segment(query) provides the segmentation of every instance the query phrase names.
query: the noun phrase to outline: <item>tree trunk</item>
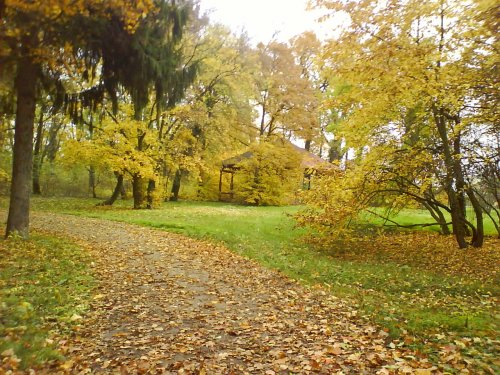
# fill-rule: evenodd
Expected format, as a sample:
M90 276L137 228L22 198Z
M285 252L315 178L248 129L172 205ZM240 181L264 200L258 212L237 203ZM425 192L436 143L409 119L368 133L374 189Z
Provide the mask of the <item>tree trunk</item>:
M115 174L117 178L117 182L111 197L106 200L105 201L98 204L100 206L112 206L120 194L122 190L123 186L123 175L121 174L115 173Z
M89 190L91 191L92 197L93 198L97 198L96 191L96 176L95 169L93 165L90 165L88 171L89 172L88 179ZM94 128L93 121L93 117L91 113L90 118L88 125L89 129L89 141L93 141Z
M460 192L455 189L454 182L460 178L463 180L463 174L457 177L457 173L461 172L460 164L459 155L453 154L451 148L446 126L446 121L443 109L433 106L433 114L438 133L442 143L446 173L444 183L449 203L453 232L456 238L459 248L467 248L468 245L466 239L466 219L463 210L463 206L460 201L459 196Z
M262 114L260 124L260 136L262 137L265 133L265 125L266 111L266 107L265 98L264 101L262 104Z
M444 235L450 235L451 233L447 223L444 215L438 207L436 210L436 214L437 213L439 219L438 220L439 225L441 229L441 233Z
M44 105L40 109L40 115L39 120L37 126L35 142L33 153L33 162L32 193L35 195L41 195L40 177L40 173L42 164L41 149L43 134L43 121Z
M147 208L150 209L154 208L154 199L153 194L156 188L156 183L154 179L150 179L148 182L147 191Z
M125 187L125 183L123 183L121 184L120 193L121 199L124 200L128 199L128 197L127 192Z
M134 205L134 209L140 209L145 207L144 180L142 176L138 173L134 173L132 181L132 185ZM137 140L137 144L136 151L143 151L144 147L144 143L145 133L138 130ZM137 106L134 111L134 118L137 122L142 120L142 111Z
M29 232L29 218L31 187L32 183L33 151L33 137L35 110L37 75L37 66L31 61L29 57L22 57L18 65L18 71L15 83L15 87L17 98L17 105L16 112L12 175L9 209L6 232L6 236L16 233L24 238L28 238Z
M132 184L133 195L134 205L134 209L139 209L144 208L144 202L145 198L144 191L144 179L137 173L133 175Z
M182 173L180 169L178 169L176 173L174 178L172 187L171 192L171 196L169 200L172 201L178 201L178 198L181 185L181 181Z
M90 166L89 167L89 190L91 191L92 197L93 198L97 198L96 189L96 178L95 169L92 165Z
M448 198L450 206L452 223L453 233L455 235L459 248L467 248L467 242L465 238L466 236L466 232L465 228L463 224L464 220L463 221L462 213L455 191L450 188L447 191Z
M55 159L60 146L60 141L58 138L58 134L62 127L63 127L63 123L56 123L57 119L53 118L52 123L49 129L48 138L47 144L42 154L42 161L45 155L51 164Z
M458 134L453 141L453 156L454 154L453 166L455 181L455 187L459 209L460 209L460 215L464 218L464 222L462 223L466 235L470 237L471 232L468 226L466 225L465 220L467 216L466 213L466 197L465 199L466 191L465 193L466 187L465 180L460 160L457 156L461 155L461 136L462 135Z
M424 206L429 212L439 226L440 226L441 234L446 235L450 235L451 233L448 226L446 219L443 213L440 209L440 208L429 202L423 201L421 202Z
M35 161L33 167L32 189L33 194L36 195L41 195L40 175L40 167L41 167L38 161Z
M484 226L482 209L480 204L472 188L467 188L467 194L472 205L475 213L476 219L476 230L473 237L471 242L472 246L477 247L482 247L484 240Z

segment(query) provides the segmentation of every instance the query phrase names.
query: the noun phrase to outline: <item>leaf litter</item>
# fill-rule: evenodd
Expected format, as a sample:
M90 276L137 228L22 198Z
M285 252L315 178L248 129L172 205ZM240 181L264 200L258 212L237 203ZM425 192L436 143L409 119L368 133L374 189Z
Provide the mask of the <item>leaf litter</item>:
M44 213L33 215L33 228L70 238L88 249L94 259L94 272L99 284L94 294L89 314L73 319L77 324L71 337L59 338L59 347L67 360L36 373L102 374L107 373L130 374L410 374L432 374L443 373L421 353L410 350L403 342L391 339L387 333L360 316L352 306L318 286L309 288L231 252L222 246L177 235L127 224L79 217Z

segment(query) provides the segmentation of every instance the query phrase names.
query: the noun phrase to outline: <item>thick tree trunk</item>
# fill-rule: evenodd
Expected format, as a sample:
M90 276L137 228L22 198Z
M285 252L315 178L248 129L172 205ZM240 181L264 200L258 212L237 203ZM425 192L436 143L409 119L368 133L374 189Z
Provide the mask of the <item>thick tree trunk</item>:
M37 66L27 57L23 57L18 64L18 71L15 83L15 87L17 98L17 103L15 125L15 137L13 155L12 179L11 188L9 209L6 232L6 236L16 233L24 238L28 238L29 232L29 219L30 199L32 183L33 149L33 137L35 110L37 75Z
M467 236L471 236L471 232L465 221L467 217L466 212L466 185L462 167L461 164L460 159L455 156L461 155L461 136L462 135L458 134L453 141L453 153L454 157L453 164L453 168L455 180L455 187L460 214L464 221L462 224L464 228L464 231Z
M42 165L41 149L43 134L43 118L44 106L40 110L40 115L39 120L37 126L34 149L33 154L33 173L32 182L33 186L32 193L35 195L41 195L40 177L40 173Z
M170 199L168 200L173 201L178 201L178 198L181 185L181 181L182 173L180 169L178 169L175 175L173 182Z
M116 200L120 194L122 190L123 186L123 175L121 174L115 173L115 174L117 178L117 182L112 194L108 199L103 202L97 205L103 206L112 205L113 205Z
M463 226L464 220L460 206L456 194L456 193L453 189L449 188L447 192L449 202L450 206L452 223L453 233L455 237L460 248L467 248L466 231L464 225Z
M145 198L144 189L144 180L139 174L135 174L133 175L132 184L133 195L134 205L134 209L139 209L144 208L144 202Z

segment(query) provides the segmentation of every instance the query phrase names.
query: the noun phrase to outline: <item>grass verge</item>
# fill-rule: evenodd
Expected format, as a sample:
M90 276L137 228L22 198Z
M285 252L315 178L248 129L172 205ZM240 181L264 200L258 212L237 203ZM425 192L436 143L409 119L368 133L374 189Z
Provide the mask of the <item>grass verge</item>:
M61 239L45 235L33 234L29 242L13 238L6 240L0 240L0 347L1 359L0 369L12 370L34 368L47 362L61 360L62 356L57 350L57 337L70 333L72 327L86 309L91 290L94 282L89 270L90 259L80 247Z

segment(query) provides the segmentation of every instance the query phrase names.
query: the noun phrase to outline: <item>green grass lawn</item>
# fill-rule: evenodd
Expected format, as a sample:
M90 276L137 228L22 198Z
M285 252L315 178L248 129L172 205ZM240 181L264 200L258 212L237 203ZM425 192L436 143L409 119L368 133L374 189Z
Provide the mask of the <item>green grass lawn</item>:
M397 213L394 217L390 217L390 219L395 221L401 225L405 225L424 224L433 223L434 221L427 210L417 209L403 209ZM367 213L362 216L361 222L380 226L384 224L384 219L369 213ZM487 215L484 215L484 230L486 235L494 236L498 235L493 223ZM473 223L475 223L475 216L473 210L469 209L467 212L467 219ZM438 225L434 225L421 228L422 230L426 230L439 232L440 229ZM385 215L385 210L382 208L374 208L371 210L383 216ZM449 214L445 212L445 216L448 221L451 221ZM391 222L386 224L391 225Z
M33 200L33 209L40 211L52 211L120 221L153 227L194 237L223 243L235 252L257 261L266 267L277 270L306 284L322 284L330 288L332 292L358 306L360 313L384 327L392 336L404 339L410 345L425 347L432 353L432 342L439 341L449 342L457 338L470 337L475 339L474 344L464 346L463 353L479 363L492 363L494 356L494 343L498 330L498 309L495 305L500 291L494 279L489 282L479 282L463 275L447 276L416 266L398 264L382 258L369 260L343 259L341 248L326 252L315 249L301 241L302 229L295 229L291 215L299 211L301 207L247 207L221 203L192 202L164 203L159 210L130 210L131 202L121 201L114 207L96 207L97 200L37 198ZM414 217L418 212L407 211L402 213L403 217ZM5 207L5 200L0 203Z
M28 242L18 239L0 240L0 353L4 353L2 369L31 368L48 361L62 359L61 355L57 350L57 338L69 333L80 314L86 310L91 290L94 284L93 278L89 270L90 259L82 249L62 239L43 235L33 234Z

